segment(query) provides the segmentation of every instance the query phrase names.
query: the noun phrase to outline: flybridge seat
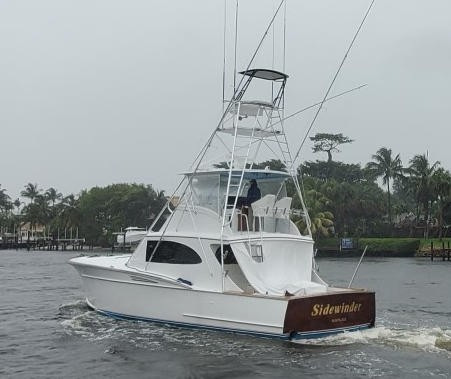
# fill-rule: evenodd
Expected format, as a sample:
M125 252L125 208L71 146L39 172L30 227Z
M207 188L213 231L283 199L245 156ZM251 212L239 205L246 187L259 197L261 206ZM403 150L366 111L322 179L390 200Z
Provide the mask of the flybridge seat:
M256 222L258 219L258 229L264 232L265 228L264 222L265 218L285 219L289 219L292 200L292 197L284 197L276 201L276 196L272 194L268 194L256 201L251 204L252 211L253 215L253 228L256 232Z
M273 209L275 202L276 196L272 194L268 194L256 201L251 204L254 219L253 220L253 229L256 230L256 220L258 220L258 229L264 229L264 217L272 217L274 213Z
M290 214L292 199L291 197L283 197L275 203L274 210L274 217L277 218L288 218Z

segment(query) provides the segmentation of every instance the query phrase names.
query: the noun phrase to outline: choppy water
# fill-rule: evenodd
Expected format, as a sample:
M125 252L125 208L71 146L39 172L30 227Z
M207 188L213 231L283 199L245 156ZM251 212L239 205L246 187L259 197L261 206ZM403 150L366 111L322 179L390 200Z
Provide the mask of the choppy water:
M423 378L438 377L451 378L451 263L439 261L431 262L424 258L380 259L368 258L362 265L354 285L376 289L377 313L377 328L367 331L350 333L303 343L284 342L216 332L205 332L172 328L140 322L120 321L101 316L89 310L83 298L80 280L75 270L66 263L75 254L48 252L0 251L0 377L43 378L121 377L128 378L291 378L307 376L323 378L362 377ZM335 285L347 284L358 259L321 259L319 263L322 276Z

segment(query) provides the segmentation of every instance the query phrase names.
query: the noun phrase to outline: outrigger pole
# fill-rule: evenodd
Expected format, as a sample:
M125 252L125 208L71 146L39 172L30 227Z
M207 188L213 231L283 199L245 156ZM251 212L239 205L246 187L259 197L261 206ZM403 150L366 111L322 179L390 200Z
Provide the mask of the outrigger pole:
M367 86L367 84L363 84L363 85L358 86L333 96L329 97L325 100L316 103L303 108L289 115L270 125L268 127L272 127L281 123L295 116L308 110L324 103L342 96L352 92L363 88Z
M301 143L293 160L291 170L293 168L302 148L322 109L325 102L347 58L349 53L351 50L357 37L365 22L376 0L372 0L358 28L352 39L350 44L328 88L311 123Z

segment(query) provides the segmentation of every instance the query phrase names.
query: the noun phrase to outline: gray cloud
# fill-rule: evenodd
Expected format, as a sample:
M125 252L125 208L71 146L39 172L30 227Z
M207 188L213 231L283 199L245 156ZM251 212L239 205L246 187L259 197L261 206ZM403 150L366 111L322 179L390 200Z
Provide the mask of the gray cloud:
M177 173L185 170L218 120L221 111L223 0L173 1L32 1L2 0L0 7L0 182L15 197L28 181L39 183L44 188L53 186L66 193L113 182L135 181L170 190L177 181ZM334 88L333 94L367 82L367 88L328 104L318 120L315 131L343 132L357 141L344 148L338 159L353 162L366 162L379 147L388 146L400 153L405 164L414 154L428 151L432 160L440 160L445 167L451 168L448 93L451 86L451 24L449 18L451 3L445 0L378 0ZM368 4L360 0L303 2L291 0L288 4L287 57L286 70L290 77L287 90L287 112L294 111L321 98ZM239 68L244 67L277 2L268 0L240 0ZM301 138L311 118L311 113L288 124L287 129L294 147ZM257 66L270 65L272 45L267 41L256 62ZM307 145L303 152L303 159L317 158ZM281 66L280 46L278 42L276 65ZM233 11L233 2L229 2L229 22ZM280 43L280 21L276 38ZM228 61L232 46L228 43Z

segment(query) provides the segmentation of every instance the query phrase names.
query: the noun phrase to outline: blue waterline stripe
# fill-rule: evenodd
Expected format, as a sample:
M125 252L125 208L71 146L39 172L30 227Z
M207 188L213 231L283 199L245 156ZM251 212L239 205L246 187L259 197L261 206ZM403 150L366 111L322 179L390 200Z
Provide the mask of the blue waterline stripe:
M196 324L181 322L177 322L159 319L149 318L137 316L132 316L113 312L102 310L95 310L100 314L117 319L150 322L178 327L193 329L218 331L246 335L284 340L293 340L315 338L320 338L344 332L361 330L369 328L369 324L360 325L353 327L340 328L332 330L313 332L296 332L296 334L285 333L285 334L269 333L245 330Z
M346 332L350 332L368 329L370 328L370 324L364 324L362 325L354 326L330 330L315 332L296 332L296 335L292 336L291 340L308 339L321 338Z

